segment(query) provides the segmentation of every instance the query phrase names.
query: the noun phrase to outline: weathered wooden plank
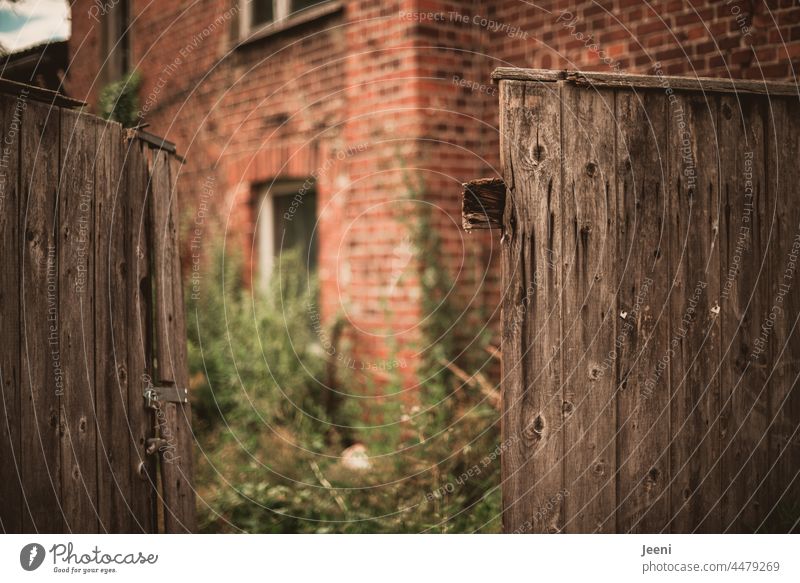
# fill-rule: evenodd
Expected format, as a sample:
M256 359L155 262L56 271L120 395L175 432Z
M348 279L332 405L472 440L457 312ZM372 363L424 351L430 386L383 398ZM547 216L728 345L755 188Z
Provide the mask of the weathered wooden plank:
M492 80L497 82L504 81L543 82L554 82L566 80L566 71L553 70L549 69L531 69L512 67L499 67L494 69L491 76Z
M63 431L61 439L62 481L62 503L66 530L72 532L97 532L98 524L97 503L97 417L95 409L94 342L94 276L95 212L94 156L96 143L95 125L87 123L87 117L76 111L62 110L61 115L59 202L59 304L61 352L64 371L64 393L62 399L62 417Z
M661 531L669 520L669 499L667 488L670 480L669 453L670 434L669 421L670 386L668 368L658 366L667 349L669 340L669 313L668 302L670 275L668 257L670 230L665 224L667 170L667 97L661 92L618 91L616 106L617 144L618 261L621 272L618 296L617 333L612 349L618 360L618 489L617 532L653 533Z
M562 81L601 88L641 89L664 89L668 87L675 91L683 91L717 93L755 94L777 96L798 96L797 84L786 82L724 78L666 76L625 74L594 72L540 70L508 67L499 67L491 74L494 81L510 80L536 82L549 82Z
M795 281L800 250L800 205L795 204L800 140L792 125L800 116L800 102L775 95L796 95L794 85L556 72L500 70L502 158L509 199L504 216L504 427L504 526L507 531L602 530L613 516L602 516L609 485L586 477L591 461L600 460L614 437L592 435L594 419L607 421L612 396L588 404L585 419L574 403L593 399L594 384L617 366L616 531L729 532L784 532L796 527L800 494L800 321L800 294ZM588 253L605 197L597 196L586 161L599 173L606 163L586 157L615 151L615 213L602 227L615 234L620 284L615 336L607 338L609 289L590 276L606 258ZM603 145L609 116L580 99L610 86L616 89L616 150ZM564 435L548 435L549 404L562 399ZM548 155L563 148L563 183L548 176ZM557 256L542 234L552 223L563 236ZM560 304L561 328L547 328L549 314ZM580 385L578 373L586 362L600 363ZM560 116L546 109L558 100L557 91L565 98ZM541 270L549 258L560 266L552 273ZM575 323L592 316L595 327L575 327ZM539 294L529 292L547 285L555 289ZM546 469L539 465L540 456L551 461ZM608 347L607 359L594 351ZM554 438L565 457L553 449ZM563 482L552 479L560 470Z
M25 101L0 95L0 257L3 285L0 285L0 343L3 347L0 354L0 461L0 530L5 533L22 533L23 500L21 484L20 411L20 258L19 216L20 206L19 164L20 132Z
M28 102L22 121L20 163L21 189L19 234L24 234L22 253L20 292L21 316L21 375L20 424L22 470L24 502L23 527L24 532L56 533L65 531L61 510L60 411L60 397L64 387L64 367L60 331L64 324L60 317L57 239L57 200L56 193L59 176L59 111L38 103Z
M128 129L127 133L130 138L136 138L148 144L154 148L164 150L174 155L177 149L175 144L163 138L144 130Z
M154 422L152 413L144 407L143 392L152 377L153 302L152 283L152 273L150 265L152 228L148 204L148 190L149 172L143 144L137 139L132 139L127 142L124 165L124 196L127 231L125 252L127 267L130 274L126 297L129 307L129 323L127 334L129 383L128 388L128 407L130 439L131 508L135 517L134 530L149 533L157 531L156 520L157 478L155 457L146 455L146 440L153 435Z
M669 106L669 222L672 232L670 247L670 264L675 274L671 292L671 338L666 357L670 365L672 398L671 417L672 444L671 451L671 528L674 533L718 532L720 528L720 512L711 512L721 493L719 462L720 445L719 428L720 401L719 386L719 285L720 273L718 232L719 218L719 178L716 124L719 97L677 93Z
M172 187L174 176L171 169L169 153L159 150L152 152L151 181L153 220L153 266L155 278L155 323L157 370L158 382L184 387L189 386L185 343L185 321L182 291L177 223L178 219L177 199ZM192 482L192 457L193 439L189 406L166 402L158 413L158 425L166 444L161 450L161 470L164 505L164 522L166 532L191 532L195 530L194 492Z
M97 314L95 365L98 426L97 456L98 478L98 508L101 531L119 533L136 531L134 517L129 504L132 499L131 445L132 436L128 419L128 307L129 271L127 267L126 244L131 226L126 217L126 192L123 168L124 144L122 127L115 123L92 119L87 122L94 125L97 138L97 155L95 165L96 202L95 223L95 309Z
M719 125L721 214L720 221L720 319L722 362L721 371L721 481L723 490L717 506L710 511L721 514L721 531L753 533L761 521L766 501L763 483L768 471L768 442L765 437L769 423L767 354L752 360L753 341L759 336L761 321L768 308L764 303L769 295L766 222L768 218L765 180L764 103L751 96L720 96Z
M180 218L178 202L177 178L182 160L174 155L167 155L170 171L170 225L172 246L172 268L171 273L174 315L170 351L174 359L175 384L180 387L189 387L187 345L186 340L187 330L182 272L178 226ZM184 405L173 404L175 433L177 441L177 454L180 459L180 477L174 478L182 512L181 526L175 529L178 533L183 529L189 532L196 531L196 506L193 476L193 456L195 440L191 422L191 405L187 401Z
M614 344L616 321L616 220L614 92L589 90L564 84L561 101L562 147L563 168L561 229L563 258L563 287L562 310L564 421L564 489L570 493L565 504L565 531L578 533L613 532L616 525L616 403L615 399L616 377L611 351Z
M496 178L485 178L471 181L463 184L462 205L462 225L465 231L469 231L473 229L485 229L502 228L502 224L506 195L506 187L502 179Z
M567 494L563 489L562 472L563 440L560 337L561 254L561 164L559 87L520 83L502 83L501 88L501 134L505 137L501 151L503 174L508 190L503 224L505 236L502 252L503 278L503 376L504 382L502 428L503 527L505 532L559 532L563 527L563 501Z
M800 329L800 276L800 209L798 191L800 180L800 134L794 126L800 117L800 105L796 99L770 100L770 116L772 123L768 125L767 143L768 177L768 199L775 201L774 213L768 217L769 249L769 293L756 350L766 350L769 356L769 414L771 423L767 434L770 466L767 488L768 507L764 509L760 531L785 533L794 528L797 532L800 515Z

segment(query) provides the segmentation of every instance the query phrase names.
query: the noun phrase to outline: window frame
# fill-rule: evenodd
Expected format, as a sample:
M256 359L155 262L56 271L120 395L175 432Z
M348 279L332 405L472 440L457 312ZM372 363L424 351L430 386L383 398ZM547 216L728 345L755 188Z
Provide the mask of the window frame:
M322 0L316 5L291 14L291 0L272 0L274 17L273 21L262 24L252 25L252 0L240 0L239 21L239 43L264 37L340 11L343 6L342 0Z
M276 258L275 233L276 235L275 198L296 195L309 180L300 178L288 178L268 182L257 189L258 210L254 232L255 237L256 261L257 270L256 279L261 290L268 291ZM316 184L309 189L316 194Z
M100 41L99 45L100 51L101 66L100 77L103 85L121 80L131 70L131 11L130 0L121 0L111 5L102 17L100 29Z

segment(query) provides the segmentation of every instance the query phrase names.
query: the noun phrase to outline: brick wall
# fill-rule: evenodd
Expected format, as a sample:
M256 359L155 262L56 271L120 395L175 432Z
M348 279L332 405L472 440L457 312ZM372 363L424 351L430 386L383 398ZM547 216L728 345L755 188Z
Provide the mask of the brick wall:
M464 235L460 227L460 182L498 173L497 94L488 77L494 67L570 68L648 73L658 61L666 74L790 78L800 56L800 10L788 1L765 2L615 0L610 2L426 0L348 1L339 12L238 47L238 12L234 0L202 0L188 4L133 0L133 61L145 79L140 96L148 129L177 143L187 159L178 181L181 204L190 224L197 215L202 191L213 192L208 204L217 222L204 221L203 252L215 236L225 235L229 248L241 249L251 269L256 212L253 202L260 186L274 179L317 177L320 249L321 313L325 322L341 316L349 323L353 360L376 363L391 356L393 344L411 360L422 314L419 279L426 272L410 258L408 216L425 207L441 240L436 255L456 283L451 292L469 307L454 324L468 339L493 318L500 295L497 234ZM95 104L101 63L98 23L87 17L94 0L76 0L73 6L72 64L67 86L70 93ZM422 201L410 200L409 183L424 182Z
M514 0L491 2L429 1L419 3L420 23L415 30L426 85L419 106L431 109L418 142L427 176L428 199L442 209L443 255L452 272L459 274L458 290L472 306L482 306L481 317L491 318L500 299L498 234L465 236L453 226L460 212L456 183L470 178L490 176L498 172L497 96L488 79L494 67L563 68L653 74L658 67L664 74L776 79L794 79L794 69L800 62L800 5L789 1L752 2L721 0L666 1L620 0L594 2L554 0L531 3Z
M517 65L535 68L564 68L652 73L654 63L661 62L665 74L777 79L793 77L792 65L800 64L800 5L793 0L618 0L595 2L568 2L561 0L534 3L539 7L513 0L491 3L490 15L497 20L518 26L536 40L532 42L517 38L499 38L492 45L497 57Z
M206 1L175 6L135 0L133 4L133 61L144 79L140 94L143 120L151 125L148 129L176 143L188 162L181 168L178 185L182 209L190 226L200 209L201 192L214 193L207 203L217 221L203 220L202 252L219 236L225 237L228 248L241 251L248 266L248 280L254 277L253 247L258 208L253 205L264 186L275 180L315 176L320 215L319 230L320 311L324 321L345 318L352 346L343 357L352 367L388 365L383 361L396 356L412 361L419 319L419 279L404 218L411 213L406 173L417 166L420 154L414 142L422 126L418 105L420 60L411 39L413 22L396 18L400 10L413 11L413 2L348 2L334 14L237 47L238 27L235 1ZM72 67L68 81L68 92L95 105L99 88L95 80L100 67L99 24L83 16L96 4L92 0L79 0L73 7ZM410 382L412 368L402 370Z

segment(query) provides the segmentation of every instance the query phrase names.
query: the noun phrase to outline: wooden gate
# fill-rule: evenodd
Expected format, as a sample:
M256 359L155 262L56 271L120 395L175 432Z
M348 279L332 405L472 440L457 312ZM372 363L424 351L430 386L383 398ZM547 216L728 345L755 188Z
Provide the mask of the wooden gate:
M0 286L0 387L3 396L0 423L0 523L4 532L178 532L194 530L190 409L186 402L187 372L183 304L178 252L177 209L173 184L175 169L170 144L81 112L81 103L36 88L0 81L0 250L3 277Z
M503 69L493 75L500 85L501 154L504 180L465 185L465 227L503 228L503 499L505 532L744 532L797 530L800 519L800 329L800 262L800 107L797 86L774 83Z

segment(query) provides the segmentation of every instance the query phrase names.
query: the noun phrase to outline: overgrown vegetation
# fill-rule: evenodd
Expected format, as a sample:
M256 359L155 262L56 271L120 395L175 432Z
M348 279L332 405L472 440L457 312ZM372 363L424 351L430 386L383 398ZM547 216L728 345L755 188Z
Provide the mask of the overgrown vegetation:
M133 127L139 123L139 108L138 93L141 83L141 76L138 71L133 71L118 81L110 83L101 89L98 101L99 115L105 119L117 121L125 127Z
M472 383L465 384L443 364L455 360L466 370L480 359L485 339L479 338L468 351L452 331L460 310L449 291L451 283L446 270L435 262L438 241L426 215L416 215L412 224L418 256L426 259L422 269L424 311L428 314L420 342L424 352L415 372L419 385L410 396L401 397L406 387L399 368L391 368L369 388L346 366L335 367L339 406L331 408L330 363L323 339L335 337L336 332L315 330L316 282L309 280L297 254L286 253L278 260L271 290L263 295L242 285L240 262L217 251L201 283L201 297L188 303L190 365L193 376L193 408L199 445L197 478L201 529L206 532L490 532L499 530L500 497L499 486L498 413ZM364 444L369 455L369 468L356 469L341 460L342 451L354 442ZM358 397L373 390L386 397L377 400Z

